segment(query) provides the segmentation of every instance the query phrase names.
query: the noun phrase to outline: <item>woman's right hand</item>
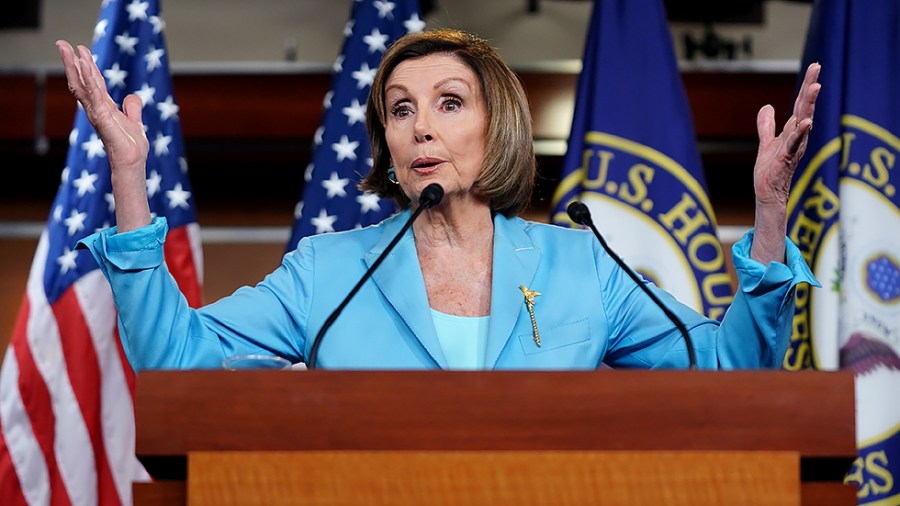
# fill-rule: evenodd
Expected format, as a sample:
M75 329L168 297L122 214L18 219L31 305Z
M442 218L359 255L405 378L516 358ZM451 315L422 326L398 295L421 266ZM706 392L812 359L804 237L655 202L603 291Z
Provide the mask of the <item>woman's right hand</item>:
M146 190L146 163L149 147L142 120L142 103L139 97L133 94L125 97L121 111L109 94L103 76L94 61L89 49L78 45L79 58L67 42L58 40L56 44L63 62L69 90L82 106L89 121L97 132L105 147L109 158L118 231L123 232L147 225L151 220Z

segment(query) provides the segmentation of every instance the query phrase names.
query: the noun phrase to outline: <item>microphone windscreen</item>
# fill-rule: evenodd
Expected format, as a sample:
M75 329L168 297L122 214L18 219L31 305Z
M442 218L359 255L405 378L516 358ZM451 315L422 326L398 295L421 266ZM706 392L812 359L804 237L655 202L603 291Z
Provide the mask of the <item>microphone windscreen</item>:
M591 221L591 216L588 208L582 201L572 201L567 208L567 213L571 220L577 224L584 225L590 225Z
M425 187L419 197L419 205L427 209L439 204L443 197L444 191L440 184L436 183L432 183Z

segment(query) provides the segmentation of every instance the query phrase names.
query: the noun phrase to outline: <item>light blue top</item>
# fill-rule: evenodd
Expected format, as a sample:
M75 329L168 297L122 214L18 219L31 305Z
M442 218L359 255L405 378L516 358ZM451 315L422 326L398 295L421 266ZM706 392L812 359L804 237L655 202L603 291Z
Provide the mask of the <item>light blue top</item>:
M270 353L295 362L303 361L324 321L403 226L410 214L407 210L373 227L301 239L298 249L285 255L280 266L255 287L243 287L228 297L197 310L189 308L162 260L167 225L161 218L148 226L121 234L110 228L83 239L109 280L119 312L120 335L127 356L135 370L162 368L218 368L224 358L235 354ZM491 301L484 362L485 369L594 369L603 361L616 368L687 368L689 358L682 337L665 316L601 248L591 233L496 215L494 233ZM433 322L412 231L407 232L331 328L320 347L318 366L333 369L429 369L449 367ZM652 284L647 285L682 319L695 345L701 369L779 367L790 339L794 305L794 287L801 282L817 283L795 245L787 241L786 264L773 262L765 267L749 258L752 231L732 248L740 286L721 324L701 316ZM519 285L541 292L533 308L540 332L541 348L533 340L533 327Z
M431 309L435 330L449 369L472 370L484 368L484 357L490 316L476 317L466 317L447 314Z

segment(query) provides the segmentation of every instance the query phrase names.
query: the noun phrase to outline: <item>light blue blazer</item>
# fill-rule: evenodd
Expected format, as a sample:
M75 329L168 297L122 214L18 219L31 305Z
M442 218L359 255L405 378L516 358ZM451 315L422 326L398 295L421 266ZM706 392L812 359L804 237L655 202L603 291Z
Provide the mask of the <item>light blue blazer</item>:
M128 359L136 370L163 368L217 368L227 356L250 353L274 354L298 363L305 359L322 324L409 218L408 210L373 227L306 238L283 259L282 265L255 287L243 287L230 296L197 310L189 308L162 261L167 224L161 218L144 228L118 235L113 228L87 237L81 244L90 249L111 284L119 311L120 332ZM605 253L590 233L500 216L494 218L494 249L491 309L484 369L595 369L603 360L615 367L656 368L685 368L688 364L685 342L666 317ZM412 233L410 229L329 330L319 350L318 366L331 369L435 369L448 367L433 324ZM748 258L752 232L735 246L733 255L741 286L722 324L708 320L650 284L664 302L684 321L694 341L700 366L707 369L776 367L781 364L789 339L794 308L794 286L801 282L817 283L796 248L789 240L786 262L764 266ZM533 328L520 285L540 292L533 308L542 346L535 344Z

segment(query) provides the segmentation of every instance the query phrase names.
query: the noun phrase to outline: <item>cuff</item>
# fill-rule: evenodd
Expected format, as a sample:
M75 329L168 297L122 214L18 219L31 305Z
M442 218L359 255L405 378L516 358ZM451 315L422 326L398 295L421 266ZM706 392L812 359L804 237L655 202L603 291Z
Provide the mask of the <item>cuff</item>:
M112 227L95 233L79 241L77 248L85 248L90 250L99 263L101 259L121 270L137 270L154 268L162 264L164 257L163 246L168 229L166 218L156 217L149 225L123 233L117 233L117 227Z
M745 293L752 294L768 292L775 288L788 284L790 289L801 283L808 283L817 287L822 286L812 273L797 247L790 239L786 237L785 263L774 262L764 265L749 257L754 233L751 229L732 248L733 262L739 278L739 289Z

